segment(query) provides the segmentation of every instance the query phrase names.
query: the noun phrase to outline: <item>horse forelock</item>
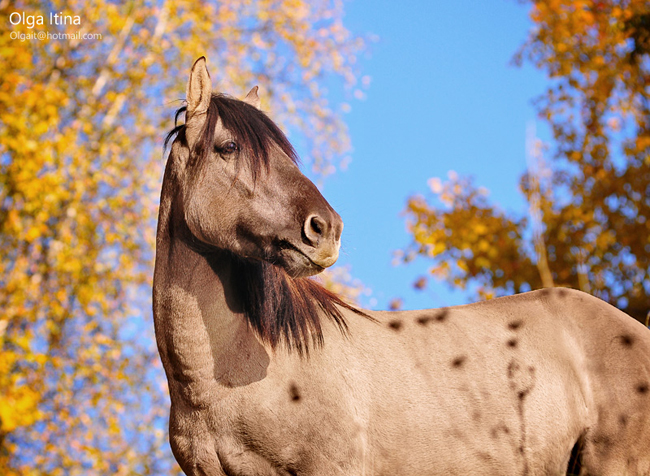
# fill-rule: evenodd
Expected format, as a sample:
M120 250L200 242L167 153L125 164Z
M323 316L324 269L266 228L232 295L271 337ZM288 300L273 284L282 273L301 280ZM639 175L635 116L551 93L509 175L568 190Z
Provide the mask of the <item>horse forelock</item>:
M264 112L245 102L220 93L213 94L206 115L204 126L190 154L190 162L202 161L207 158L214 146L214 132L219 119L221 119L223 127L229 131L247 159L249 168L254 180L259 176L262 169L268 170L272 148L276 146L295 163L299 162L298 155L284 133ZM179 117L186 113L186 105L175 111L175 126L167 135L164 142L165 150L171 141L185 131L185 124L177 124ZM236 166L241 167L241 161Z

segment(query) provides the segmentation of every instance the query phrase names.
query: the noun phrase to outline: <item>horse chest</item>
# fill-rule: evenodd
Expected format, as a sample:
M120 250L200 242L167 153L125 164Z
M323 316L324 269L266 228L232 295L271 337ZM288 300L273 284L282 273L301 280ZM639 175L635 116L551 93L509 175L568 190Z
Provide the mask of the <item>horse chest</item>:
M227 475L290 474L355 474L367 448L364 423L350 401L332 392L299 380L278 380L268 378L261 382L233 389L208 408L200 409L174 407L172 414L172 441L177 441L181 459L192 460L198 455L213 454ZM197 428L205 428L197 434Z

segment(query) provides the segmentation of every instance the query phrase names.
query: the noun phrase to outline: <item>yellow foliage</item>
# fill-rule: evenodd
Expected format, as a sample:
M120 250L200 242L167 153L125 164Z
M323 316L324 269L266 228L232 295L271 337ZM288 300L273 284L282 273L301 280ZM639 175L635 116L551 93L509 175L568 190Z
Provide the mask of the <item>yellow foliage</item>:
M469 180L451 172L447 183L433 178L429 182L433 198L414 197L408 201L407 215L414 243L405 255L410 259L419 253L433 259L432 273L455 286L476 283L477 297L486 298L542 287L545 280L591 292L620 307L643 322L650 307L650 201L650 69L650 5L644 0L629 0L622 9L619 2L612 0L530 0L530 17L534 24L528 40L515 58L518 63L527 59L546 72L552 80L550 88L538 103L540 116L546 118L554 133L555 156L544 176L533 170L521 178L522 189L531 207L525 214L505 213L485 199Z
M21 358L35 362L43 363L43 355L35 356L29 352L29 339L23 338L20 342L16 342L28 351L27 355L10 351L5 351L0 354L0 431L4 434L8 433L20 426L31 425L42 417L38 407L41 399L39 392L29 387L20 374L13 371L17 363Z
M54 474L77 475L130 474L177 474L164 433L168 404L150 324L150 286L158 197L163 164L160 151L164 132L172 127L172 109L179 107L189 67L198 56L206 55L214 66L215 82L226 92L242 96L256 83L261 87L264 107L283 123L304 134L310 153L307 161L319 172L331 171L346 154L349 143L344 125L329 104L321 79L332 74L349 88L356 82L355 59L365 42L352 36L342 25L343 12L338 1L301 0L130 2L65 0L52 2L32 0L21 2L0 2L0 173L0 440L0 474ZM53 9L81 16L81 26L41 26L32 31L102 34L102 39L34 41L12 40L10 33L29 33L27 27L6 22L10 12L21 10L46 15Z

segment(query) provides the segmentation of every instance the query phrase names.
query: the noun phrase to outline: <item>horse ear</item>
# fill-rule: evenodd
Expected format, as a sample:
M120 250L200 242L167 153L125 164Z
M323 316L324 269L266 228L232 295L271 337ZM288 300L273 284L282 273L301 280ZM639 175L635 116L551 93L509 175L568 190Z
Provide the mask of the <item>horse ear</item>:
M211 79L206 66L206 59L202 55L194 64L191 70L187 86L186 95L187 109L186 114L188 118L195 114L202 114L207 112L211 100L212 90Z
M260 99L258 95L259 86L254 86L249 92L246 96L243 101L254 107L258 109L260 109Z

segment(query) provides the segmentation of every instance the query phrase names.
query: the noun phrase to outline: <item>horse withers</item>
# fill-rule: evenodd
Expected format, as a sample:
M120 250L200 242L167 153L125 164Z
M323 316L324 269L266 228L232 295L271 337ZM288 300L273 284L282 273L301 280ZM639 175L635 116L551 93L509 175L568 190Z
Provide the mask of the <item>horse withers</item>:
M298 168L296 153L283 133L260 108L256 87L242 101L213 92L204 57L193 65L188 82L184 124L175 128L167 139L173 140L162 184L153 293L156 336L171 395L170 440L175 457L187 475L402 475L560 475L572 470L591 475L650 475L650 332L642 325L610 305L587 294L563 288L546 289L469 305L420 311L378 312L357 309L308 278L336 262L343 224L340 217Z

